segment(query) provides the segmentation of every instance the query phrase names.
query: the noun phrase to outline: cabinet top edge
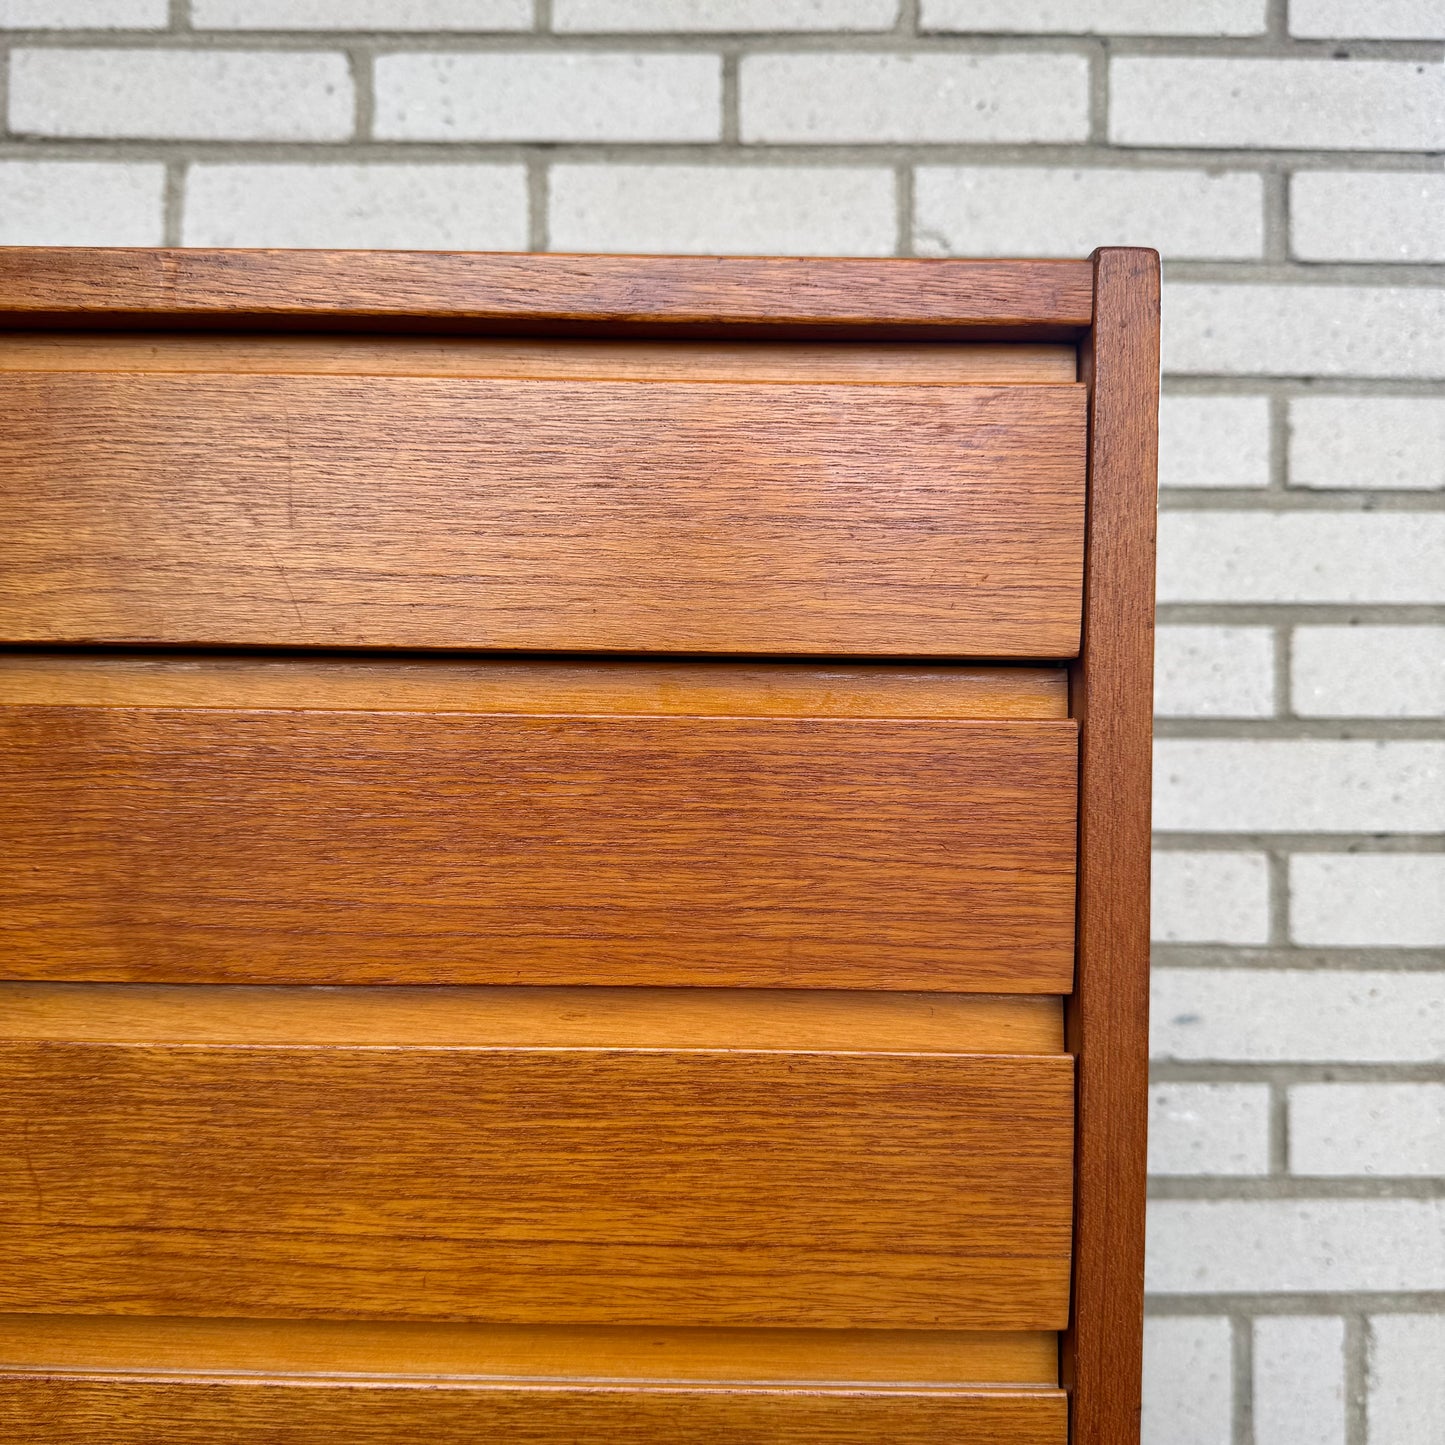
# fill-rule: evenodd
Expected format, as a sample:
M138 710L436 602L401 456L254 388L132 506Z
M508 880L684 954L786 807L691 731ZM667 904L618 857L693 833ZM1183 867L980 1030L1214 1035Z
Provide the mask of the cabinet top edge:
M1089 327L1093 313L1093 273L1089 260L875 259L367 251L0 247L0 328L128 326L404 330L425 332L848 338L1070 340Z

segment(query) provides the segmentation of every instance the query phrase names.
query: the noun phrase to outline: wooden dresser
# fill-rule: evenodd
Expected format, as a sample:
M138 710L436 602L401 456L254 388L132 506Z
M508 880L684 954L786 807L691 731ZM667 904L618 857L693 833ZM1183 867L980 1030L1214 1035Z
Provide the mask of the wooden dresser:
M0 586L0 1008L1 1432L43 1445L378 1445L383 1442L1125 1445L1137 1437L1144 1188L1149 744L1158 286L1153 252L1103 249L1089 261L970 262L15 249L0 252L0 469L6 542Z

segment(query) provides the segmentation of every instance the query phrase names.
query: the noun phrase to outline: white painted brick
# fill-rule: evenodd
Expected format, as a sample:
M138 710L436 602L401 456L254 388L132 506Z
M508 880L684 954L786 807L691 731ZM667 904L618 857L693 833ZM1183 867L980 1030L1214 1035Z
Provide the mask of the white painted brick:
M1142 1433L1142 1445L1226 1445L1230 1438L1232 1383L1231 1325L1228 1319L1213 1317L1152 1317L1145 1319Z
M1151 936L1156 942L1261 945L1269 939L1269 877L1265 855L1257 853L1190 852L1167 850L1154 853L1151 877Z
M1423 263L1445 261L1445 176L1435 172L1374 173L1306 172L1294 176L1291 185L1291 250L1300 259L1326 261L1377 261Z
M1445 67L1434 61L1148 57L1118 57L1110 63L1109 139L1121 145L1326 150L1430 150L1445 146Z
M52 162L0 161L0 245L91 245L156 246L162 244L165 173L163 165L148 163Z
M1259 627L1164 626L1156 631L1154 711L1159 717L1266 717L1275 711L1274 646L1272 630Z
M1344 1321L1337 1317L1267 1316L1256 1318L1253 1325L1253 1405L1254 1445L1345 1445Z
M890 29L898 18L899 0L552 0L552 27L555 31L604 33L657 32L721 33L726 32L874 31Z
M1265 488L1270 482L1270 424L1267 398L1255 396L1190 396L1168 395L1160 398L1159 425L1159 482L1161 487L1216 488Z
M1166 5L1154 0L922 0L921 23L923 30L974 33L1058 33L1083 34L1231 36L1260 34L1265 30L1266 0L1172 0Z
M1289 0L1289 27L1292 34L1302 37L1325 38L1445 39L1445 12L1436 0L1338 0Z
M895 54L833 53L825 54L767 54L744 57L740 67L741 127L744 142L825 143L1033 141L1082 141L1089 131L1088 70L1083 56L1051 53L978 55L955 53Z
M1293 398L1289 405L1289 478L1291 486L1316 489L1384 489L1445 490L1445 398L1419 397L1318 397Z
M1323 1084L1296 1085L1288 1091L1289 1123L1289 1167L1294 1174L1321 1177L1375 1176L1394 1177L1445 1177L1445 1084Z
M1170 510L1159 516L1158 594L1160 602L1279 603L1445 603L1445 513L1294 512L1288 513Z
M1418 1292L1445 1289L1445 1200L1403 1200L1270 1199L1245 1201L1152 1201L1149 1213L1147 1288L1160 1294L1261 1293L1316 1293L1353 1291Z
M1290 865L1290 933L1293 941L1304 946L1445 948L1445 854L1304 854L1294 855Z
M1427 379L1445 377L1445 288L1181 283L1164 287L1163 367L1168 373Z
M1445 716L1445 626L1307 626L1294 629L1292 645L1292 710L1303 717L1410 717L1437 718Z
M1263 1063L1436 1063L1445 1061L1445 994L1439 974L1404 971L1371 971L1156 968L1152 976L1151 1049L1158 1059Z
M526 170L521 165L392 165L195 164L186 182L183 245L226 247L307 247L472 250L522 250L528 246L528 199Z
M1370 1319L1367 1410L1370 1445L1433 1445L1445 1439L1445 1349L1445 1316L1420 1314L1378 1315Z
M1269 1173L1269 1088L1261 1084L1179 1083L1154 1085L1150 1091L1149 1138L1149 1173L1158 1176L1247 1176Z
M1096 168L919 167L915 182L917 222L914 244L919 254L973 256L1085 256L1098 245L1137 245L1154 247L1167 257L1239 259L1260 256L1263 244L1262 180L1257 174L1169 169L1137 171Z
M9 126L21 134L78 137L277 140L342 140L353 131L353 94L346 56L326 53L103 49L18 49L11 54Z
M195 29L301 31L416 31L471 32L530 30L532 26L532 0L346 0L342 5L333 0L191 0L191 20Z
M375 62L376 134L383 139L530 141L716 141L721 130L721 62L716 55L618 53L589 51L575 53L531 52L383 55Z
M550 244L554 250L567 251L847 255L892 255L896 244L896 195L893 171L880 167L733 167L662 165L563 165L550 169Z
M1154 818L1158 830L1201 832L1432 832L1445 828L1445 741L1176 739L1168 737L1155 743Z
M169 0L0 0L0 29L162 29L169 23Z

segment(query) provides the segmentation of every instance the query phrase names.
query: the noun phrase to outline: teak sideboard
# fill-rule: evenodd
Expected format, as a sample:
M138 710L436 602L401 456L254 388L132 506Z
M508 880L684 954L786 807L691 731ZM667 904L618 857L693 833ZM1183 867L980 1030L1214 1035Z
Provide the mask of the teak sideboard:
M1127 1445L1138 1436L1144 1186L1150 710L1158 317L1155 253L1108 248L1083 261L823 260L378 253L0 250L0 748L1 1108L0 1435L43 1445L358 1445L418 1441Z

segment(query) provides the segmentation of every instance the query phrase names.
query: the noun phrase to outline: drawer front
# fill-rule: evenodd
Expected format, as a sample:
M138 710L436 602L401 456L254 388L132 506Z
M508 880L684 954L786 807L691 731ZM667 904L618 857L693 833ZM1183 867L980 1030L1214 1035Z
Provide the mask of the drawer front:
M1085 401L1080 385L890 385L635 381L499 377L0 371L0 473L5 477L7 564L0 588L0 640L709 653L1064 658L1078 650L1083 552Z
M471 1445L480 1440L505 1440L511 1445L612 1445L620 1439L638 1445L825 1445L940 1445L1066 1445L1066 1400L1061 1390L900 1389L875 1391L730 1385L711 1388L495 1383L257 1379L216 1377L22 1376L0 1374L0 1425L32 1445L213 1445L221 1438L231 1445L389 1445L401 1440L425 1440L430 1445Z
M0 1054L0 1128L27 1145L0 1164L7 1256L0 1310L46 1313L478 1320L496 1323L1055 1330L1067 1322L1072 1151L1072 1062L1065 1054L955 1052L876 1017L852 1048L749 1046L746 1031L725 1045L661 1045L640 1025L613 1020L609 1046L567 1045L568 1015L589 1008L585 989L552 995L554 1045L530 1045L503 1020L464 1029L444 992L398 1004L434 1015L434 1041L350 1044L332 991L293 990L289 1043L252 1038L253 989L160 991L224 994L181 1041L151 990L60 990L50 1031L10 1023ZM109 1038L76 1038L65 1016L87 1013L86 993L126 995ZM981 1049L976 1026L960 1019L953 1048ZM726 1011L728 994L713 990L707 1006Z
M1067 992L1071 981L1074 899L1076 730L1072 721L922 718L581 716L202 708L15 706L0 708L0 762L13 780L0 797L0 868L9 902L1 923L10 978L321 983L681 984Z

